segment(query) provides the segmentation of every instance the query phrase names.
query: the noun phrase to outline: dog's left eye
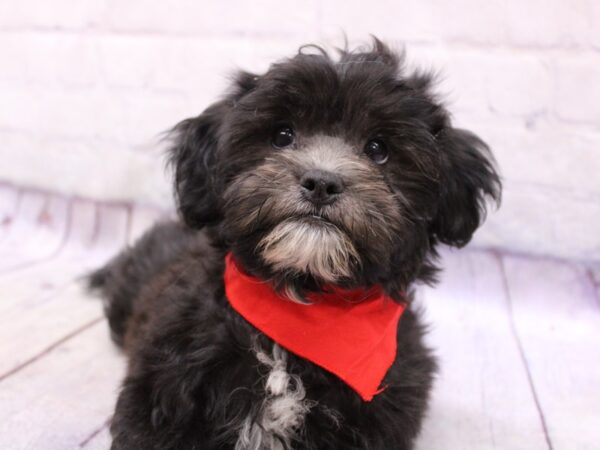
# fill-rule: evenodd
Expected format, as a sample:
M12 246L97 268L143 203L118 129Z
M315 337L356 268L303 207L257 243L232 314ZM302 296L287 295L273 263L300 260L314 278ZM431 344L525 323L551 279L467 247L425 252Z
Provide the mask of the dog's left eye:
M284 126L277 129L274 134L272 140L272 144L274 147L279 149L287 147L293 144L294 140L294 131L289 126Z
M369 141L366 145L364 151L375 163L379 164L383 164L387 162L388 158L388 152L386 146L381 140L375 139Z

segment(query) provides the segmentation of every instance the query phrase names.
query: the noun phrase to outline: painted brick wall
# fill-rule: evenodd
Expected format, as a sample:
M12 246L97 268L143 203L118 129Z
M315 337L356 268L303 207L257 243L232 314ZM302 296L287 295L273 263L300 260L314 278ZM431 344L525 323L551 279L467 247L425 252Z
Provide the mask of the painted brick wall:
M427 0L409 1L307 0L301 3L276 0L241 1L43 0L0 1L0 180L101 198L128 199L169 206L172 199L162 164L158 133L184 118L198 113L216 97L226 84L226 76L235 66L260 72L273 60L290 54L302 43L342 44L344 31L352 42L362 42L372 33L399 47L406 45L410 65L439 68L443 76L440 90L446 97L458 124L475 131L492 144L505 180L504 206L491 216L474 241L478 245L600 262L600 2L596 0L489 0Z

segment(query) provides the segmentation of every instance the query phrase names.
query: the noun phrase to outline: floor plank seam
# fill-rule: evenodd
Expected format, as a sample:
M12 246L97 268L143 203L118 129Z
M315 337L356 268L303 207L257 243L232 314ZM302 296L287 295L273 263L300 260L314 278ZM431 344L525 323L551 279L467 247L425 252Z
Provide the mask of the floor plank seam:
M554 448L549 432L544 412L543 411L524 349L515 324L510 289L502 256L499 252L492 252L499 263L503 287L505 295L509 321L510 330L517 347L521 361L523 365L534 402L542 427L548 450L554 450Z
M110 423L112 419L112 415L99 427L96 429L79 444L79 448L84 448L98 435L104 430L109 427Z
M54 350L61 345L80 334L91 328L104 320L104 316L102 315L90 321L74 330L61 338L37 354L16 366L3 374L0 374L0 383L19 372L25 368L39 360Z

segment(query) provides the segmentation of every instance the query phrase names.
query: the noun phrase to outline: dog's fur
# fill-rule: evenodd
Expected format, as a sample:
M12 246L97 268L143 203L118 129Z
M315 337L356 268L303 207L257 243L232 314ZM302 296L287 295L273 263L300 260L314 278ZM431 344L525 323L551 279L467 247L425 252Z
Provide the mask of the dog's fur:
M294 301L305 302L305 294L332 283L345 287L367 287L378 283L394 300L410 302L414 283L435 281L437 243L460 247L467 243L482 220L488 198L499 201L500 183L486 145L471 132L453 128L447 111L431 92L432 77L425 73L407 73L399 56L375 39L372 47L353 51L341 50L335 59L318 47L304 47L293 57L274 64L263 76L240 72L228 94L197 117L183 121L173 129L170 157L175 170L175 189L182 222L158 224L129 249L91 276L90 284L102 293L114 341L123 346L131 359L111 427L114 449L410 449L423 418L436 364L422 341L424 330L418 314L410 304L399 323L396 360L383 381L388 388L367 403L335 376L273 343L232 310L223 294L224 253L231 250L248 272L270 282ZM314 205L303 196L300 180L308 170L335 173L343 188L332 204ZM377 138L388 150L388 161L379 165L364 152L366 142ZM274 132L283 125L294 129L294 143L286 148L274 149L271 140Z

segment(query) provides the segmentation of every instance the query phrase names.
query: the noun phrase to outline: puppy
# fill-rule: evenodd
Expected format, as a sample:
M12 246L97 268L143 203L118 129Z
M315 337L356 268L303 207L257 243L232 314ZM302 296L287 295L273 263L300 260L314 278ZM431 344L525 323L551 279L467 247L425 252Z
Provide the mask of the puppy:
M468 242L485 214L487 200L500 201L500 182L486 144L472 133L453 127L448 113L432 92L432 76L406 71L399 56L376 39L369 48L339 51L335 58L317 46L302 47L296 56L273 64L265 74L238 73L228 94L197 117L180 122L173 130L170 155L181 222L161 223L90 278L90 285L102 294L113 338L129 355L129 365L112 422L113 449L372 449L411 449L421 425L437 363L423 342L424 327L411 304L414 284L435 282L437 246L441 243L462 248Z

